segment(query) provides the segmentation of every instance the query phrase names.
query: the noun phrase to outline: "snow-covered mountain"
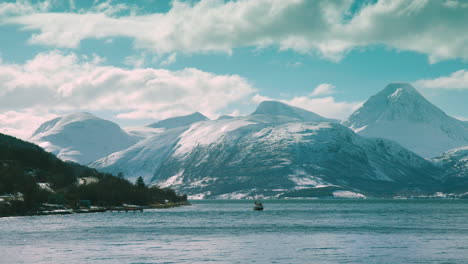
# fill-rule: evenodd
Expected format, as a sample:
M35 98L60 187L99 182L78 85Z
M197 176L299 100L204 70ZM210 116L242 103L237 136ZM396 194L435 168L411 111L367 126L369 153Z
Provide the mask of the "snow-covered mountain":
M250 116L193 123L190 127L174 128L146 139L129 148L92 163L91 166L103 171L114 173L123 172L126 177L132 180L142 175L146 182L176 189L193 197L239 198L257 196L276 196L290 191L307 188L321 188L334 186L342 190L382 196L430 189L433 182L437 181L438 169L428 161L405 149L396 143L383 139L363 138L344 126L333 122L322 122L322 117L306 111L279 103L265 102ZM305 114L297 116L297 112Z
M126 178L134 182L139 176L143 177L146 183L151 183L153 176L167 156L172 150L181 135L188 127L182 127L161 132L143 140L124 150L112 154L90 164L90 167L93 167L103 171L109 172L114 174L123 173Z
M251 115L262 115L279 116L283 116L299 120L299 121L312 122L338 122L338 120L332 119L328 119L314 113L297 107L291 106L281 102L275 101L263 101Z
M218 120L231 119L235 118L233 117L235 116L226 115L222 115L218 117Z
M42 124L33 134L30 140L42 147L47 151L56 154L60 159L74 161L83 164L87 164L110 154L127 148L135 143L136 139L129 135L116 124L110 121L102 119L88 113L76 113L53 119Z
M209 119L202 114L198 112L194 113L189 115L184 116L174 117L162 120L149 125L148 126L148 127L157 128L161 128L170 129L174 128L187 126L197 122L208 120Z
M427 100L413 87L409 84L403 83L391 83L383 90L366 101L363 106L354 112L343 124L349 127L362 136L371 137L379 137L393 140L405 147L426 158L437 156L446 151L454 148L468 145L468 129L465 123L448 115Z
M457 148L444 153L440 156L432 159L433 162L439 166L442 170L444 175L443 178L444 185L448 191L468 192L468 146L465 147Z
M167 130L164 128L154 128L146 126L142 127L143 126L134 126L132 127L124 127L123 130L129 135L138 141L145 139L152 136L163 132Z

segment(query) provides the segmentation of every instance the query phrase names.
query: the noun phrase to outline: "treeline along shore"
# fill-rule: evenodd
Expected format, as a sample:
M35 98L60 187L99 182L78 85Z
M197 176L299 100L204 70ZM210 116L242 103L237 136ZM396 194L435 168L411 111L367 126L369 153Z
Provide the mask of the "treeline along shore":
M65 162L59 159L54 155L45 151L37 145L23 141L11 136L0 134L0 216L12 216L75 212L95 212L127 205L128 208L137 206L143 208L165 208L173 206L188 205L187 195L178 195L174 190L155 186L147 186L140 177L134 184L130 182L121 175L115 176L111 174L101 173L94 169L71 162Z

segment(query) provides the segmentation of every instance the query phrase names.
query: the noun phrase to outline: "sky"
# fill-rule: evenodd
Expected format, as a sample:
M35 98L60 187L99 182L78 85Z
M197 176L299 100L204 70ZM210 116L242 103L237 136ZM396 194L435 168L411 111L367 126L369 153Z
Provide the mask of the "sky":
M468 120L468 1L446 0L368 0L311 1L307 0L243 0L233 1L211 0L188 1L144 0L111 1L85 0L13 1L4 0L0 2L0 132L27 139L40 124L55 117L76 112L87 112L115 122L123 127L145 125L165 118L189 114L198 111L212 119L224 115L247 115L263 100L276 100L309 110L326 117L344 120L366 100L392 82L409 82L429 100L448 114L462 120Z

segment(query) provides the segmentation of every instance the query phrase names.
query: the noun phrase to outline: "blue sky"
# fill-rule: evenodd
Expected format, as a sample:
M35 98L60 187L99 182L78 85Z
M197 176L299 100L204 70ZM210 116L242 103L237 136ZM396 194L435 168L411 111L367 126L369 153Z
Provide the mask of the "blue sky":
M71 1L3 1L0 5L0 108L0 131L25 138L41 123L56 116L79 111L86 111L114 121L123 126L147 124L155 120L199 111L211 118L224 114L241 115L250 113L261 100L278 100L313 111L326 117L344 119L372 95L383 89L389 82L410 82L433 103L450 115L463 119L468 118L468 32L468 3L461 1L321 1L287 0L224 1L218 0L186 1L145 0L141 1Z

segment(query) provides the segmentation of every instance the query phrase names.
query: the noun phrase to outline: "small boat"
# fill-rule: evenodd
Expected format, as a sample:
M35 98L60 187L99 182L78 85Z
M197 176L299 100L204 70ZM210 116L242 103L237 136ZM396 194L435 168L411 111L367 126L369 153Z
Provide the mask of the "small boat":
M264 208L262 203L257 201L254 202L254 207L253 209L257 211L262 211Z

